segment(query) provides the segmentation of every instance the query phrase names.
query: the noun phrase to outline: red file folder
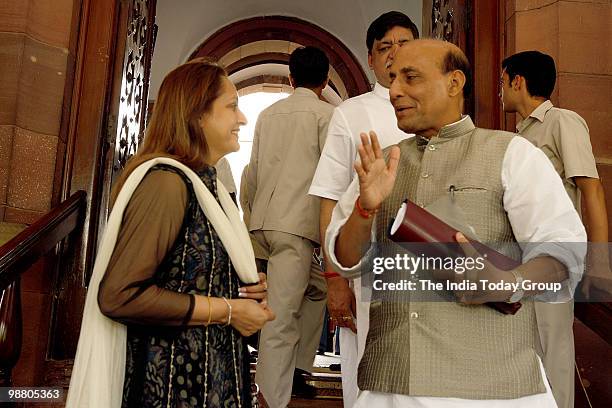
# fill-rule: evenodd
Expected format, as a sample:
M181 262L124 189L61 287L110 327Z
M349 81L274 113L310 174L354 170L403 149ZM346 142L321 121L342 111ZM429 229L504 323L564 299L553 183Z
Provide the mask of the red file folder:
M458 231L429 212L409 200L405 200L389 230L389 238L398 244L411 243L428 243L425 255L431 257L458 257L465 256L459 245L443 245L447 243L456 243L455 235ZM516 261L477 241L467 238L470 242L481 255L486 256L487 260L497 267L504 270L510 270L519 266L520 262ZM489 302L485 304L504 314L514 314L521 308L521 303Z

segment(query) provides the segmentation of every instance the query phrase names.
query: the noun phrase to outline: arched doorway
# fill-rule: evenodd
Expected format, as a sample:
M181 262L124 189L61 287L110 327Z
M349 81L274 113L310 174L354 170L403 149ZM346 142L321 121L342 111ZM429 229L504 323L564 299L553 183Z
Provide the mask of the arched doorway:
M330 85L342 99L358 95L370 90L370 85L367 77L357 59L343 43L330 33L315 25L293 17L279 16L266 16L242 20L225 26L209 37L192 53L188 59L205 56L217 59L225 65L231 75L251 67L267 64L286 66L291 52L299 46L308 45L316 46L325 51L329 58L332 69L330 73ZM272 73L260 73L251 78L267 75L273 76L275 81L287 85L280 75ZM261 78L254 83L262 83L267 78ZM254 84L252 80L244 84L249 86Z
M341 41L320 27L297 18L284 16L266 16L241 20L223 27L207 38L189 55L188 60L200 57L214 58L225 66L242 99L259 106L245 107L241 101L241 109L246 112L253 111L259 112L278 98L268 97L261 93L273 93L279 95L285 95L292 92L288 78L289 73L288 64L290 53L300 46L311 45L321 48L327 55L330 60L330 81L328 86L323 92L323 98L336 106L343 100L369 91L371 87L368 79L357 59ZM251 123L241 130L240 140L241 151L227 155L237 187L240 183L242 170L248 159L253 138L252 133L257 116L256 114L249 119Z

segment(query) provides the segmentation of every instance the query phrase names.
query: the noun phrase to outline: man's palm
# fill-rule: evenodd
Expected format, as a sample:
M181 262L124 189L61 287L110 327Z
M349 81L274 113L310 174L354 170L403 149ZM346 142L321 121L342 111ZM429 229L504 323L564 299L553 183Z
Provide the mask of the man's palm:
M390 151L388 163L386 163L377 137L374 131L370 131L370 139L364 132L360 135L362 143L358 150L361 161L355 164L356 171L359 178L360 188L360 205L365 209L371 210L379 207L384 200L391 192L395 182L400 153L399 149L396 145Z

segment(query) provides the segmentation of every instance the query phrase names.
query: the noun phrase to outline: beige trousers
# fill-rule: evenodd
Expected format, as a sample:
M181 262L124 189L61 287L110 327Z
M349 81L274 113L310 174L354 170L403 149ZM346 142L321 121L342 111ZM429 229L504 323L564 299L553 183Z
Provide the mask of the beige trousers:
M541 302L535 302L535 310L540 341L542 361L555 399L559 408L574 408L574 370L575 358L573 328L573 301L570 302L554 304Z
M255 231L254 235L259 244L265 249L268 260L267 271L268 293L268 303L276 315L276 319L266 324L261 331L259 343L258 360L255 380L268 404L272 408L286 407L290 400L294 370L296 366L301 369L311 371L313 362L320 339L326 302L326 284L318 264L314 264L313 257L314 246L310 240L291 234L274 231Z

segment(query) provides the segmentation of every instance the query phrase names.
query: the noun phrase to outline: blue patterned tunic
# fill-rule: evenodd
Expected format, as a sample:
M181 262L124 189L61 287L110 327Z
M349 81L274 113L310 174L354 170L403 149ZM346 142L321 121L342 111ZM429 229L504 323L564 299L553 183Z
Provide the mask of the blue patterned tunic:
M122 407L247 407L251 407L249 364L246 345L243 337L231 326L212 325L208 327L182 326L175 327L128 324L127 355ZM239 280L220 239L198 205L191 183L179 170L165 166L158 166L154 168L175 172L183 178L188 188L189 198L183 225L171 251L167 255L151 280L135 283L140 287L151 285L182 293L216 297L236 298L238 294ZM218 201L215 168L209 167L198 174Z

